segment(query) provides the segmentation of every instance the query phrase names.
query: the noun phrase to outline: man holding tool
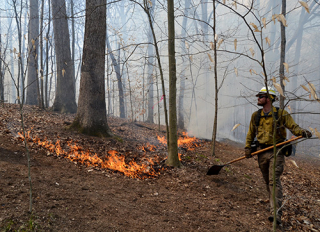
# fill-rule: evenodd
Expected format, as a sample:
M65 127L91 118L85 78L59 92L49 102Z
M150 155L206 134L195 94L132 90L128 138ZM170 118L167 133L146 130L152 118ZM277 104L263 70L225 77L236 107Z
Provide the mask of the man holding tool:
M259 150L273 145L273 127L274 129L272 111L274 116L277 121L276 126L275 140L276 144L283 142L286 138L286 128L290 130L295 136L301 136L307 138L312 137L312 133L299 127L287 111L272 106L272 102L276 101L276 92L272 87L268 87L268 91L264 86L256 96L258 97L258 106L262 106L263 108L253 113L251 119L248 133L247 134L245 148L245 158L251 158L252 150L251 145L256 137L258 144L257 146ZM271 215L268 219L272 222L274 220L273 213L274 204L272 196L273 182L273 170L274 154L272 149L258 154L258 163L264 179L269 194ZM277 154L276 160L275 177L276 182L275 197L275 203L278 210L276 220L277 224L281 224L281 218L282 212L280 208L282 204L283 196L280 178L284 169L286 149L281 149Z

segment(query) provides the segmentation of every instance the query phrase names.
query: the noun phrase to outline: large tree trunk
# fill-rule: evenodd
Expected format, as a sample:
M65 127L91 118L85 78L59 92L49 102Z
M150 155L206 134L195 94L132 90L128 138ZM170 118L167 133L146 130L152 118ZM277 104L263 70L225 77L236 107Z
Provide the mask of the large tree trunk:
M55 47L56 55L57 77L57 83L56 94L53 106L53 110L65 113L75 113L77 109L75 98L74 67L73 69L74 64L71 58L70 46L70 42L67 17L66 16L66 9L65 0L55 0L51 1L52 5L52 14L54 34Z
M105 57L106 35L106 0L86 0L86 14L85 31L83 51L83 61L81 69L81 76L79 97L77 114L72 126L74 128L78 129L80 132L96 136L110 136L111 133L107 123L105 95L105 85L104 81L105 73Z
M38 76L37 72L38 68L37 62L38 52L38 45L39 25L38 4L38 0L30 0L30 6L29 4L30 11L29 15L28 38L28 69L27 73L28 77L27 81L27 85L26 104L33 105L37 105L38 101L37 99L38 95L39 86L38 85Z
M180 167L180 162L178 157L177 134L177 129L176 94L176 80L177 82L176 73L175 48L175 37L174 22L175 24L174 17L174 0L167 0L168 8L168 43L169 65L169 132L168 157L167 164L171 166Z

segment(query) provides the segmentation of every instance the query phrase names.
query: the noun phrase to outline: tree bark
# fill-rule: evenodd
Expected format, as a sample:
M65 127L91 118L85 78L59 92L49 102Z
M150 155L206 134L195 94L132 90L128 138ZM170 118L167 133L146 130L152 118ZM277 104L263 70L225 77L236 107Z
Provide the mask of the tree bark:
M175 48L175 37L174 22L175 24L174 17L174 0L167 0L168 12L168 43L169 65L169 134L168 155L167 164L171 166L178 167L181 165L178 157L177 134L177 123L176 100L176 80L177 82L176 73Z
M40 26L40 89L41 87L39 103L39 108L44 108L44 75L43 68L44 70L43 61L43 49L44 51L43 44L43 24L44 4L44 0L41 0L41 9Z
M215 38L216 32L216 9L215 0L213 0L213 27L214 45L214 73L215 91L215 103L214 122L213 126L212 143L212 156L215 156L215 149L217 133L217 129L218 123L217 124L218 112L218 82L217 63L217 42Z
M74 67L71 57L70 46L70 41L66 11L66 7L65 0L55 0L51 1L52 5L52 14L54 34L55 47L56 55L57 79L57 83L56 94L53 106L53 111L58 111L64 113L74 113L77 111L77 107L75 99Z
M285 87L283 83L284 77L284 65L285 61L286 43L286 38L285 27L282 22L280 22L281 34L281 42L280 61L280 68L279 72L280 80L280 84L283 91L284 94L285 92ZM285 18L286 14L286 0L282 0L282 13L284 16ZM283 109L284 107L284 98L281 94L280 96L280 108Z
M48 91L49 79L49 38L50 40L49 35L50 31L51 19L50 12L51 14L50 0L48 0L48 16L49 14L48 22L49 20L48 24L46 36L46 56L45 61L46 65L45 86L45 106L47 109L49 106L49 95Z
M30 6L29 4L30 11L29 15L28 38L28 58L27 85L26 104L33 105L37 105L38 101L37 99L39 86L38 85L38 71L37 73L38 67L37 63L38 61L38 45L39 25L38 4L38 0L30 0Z
M73 123L72 127L83 133L95 136L107 137L112 135L107 123L105 95L105 85L104 81L105 73L105 57L106 35L106 0L86 0L86 15L85 30L83 52L83 60L81 70L81 76L79 97L77 114Z

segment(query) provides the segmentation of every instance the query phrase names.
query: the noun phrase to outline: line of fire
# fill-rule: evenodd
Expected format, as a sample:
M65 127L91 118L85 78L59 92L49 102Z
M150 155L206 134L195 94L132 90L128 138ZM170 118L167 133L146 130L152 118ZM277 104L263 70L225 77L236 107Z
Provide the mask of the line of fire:
M113 150L113 149L106 151L105 154L98 154L88 150L81 146L71 139L62 145L60 140L56 138L55 142L47 139L46 138L42 139L32 134L30 130L26 134L26 139L28 143L31 143L45 150L48 154L67 159L78 165L83 165L87 167L93 167L99 170L108 170L116 172L119 172L128 177L142 179L158 177L166 168L163 161L160 157L156 155L157 152L166 148L166 138L163 136L157 136L159 143L154 145L147 143L138 147L137 148L136 152L142 152L142 157L139 162L132 160L126 163L126 152ZM178 154L180 162L184 152L193 150L197 147L200 147L202 144L200 140L194 137L189 137L187 132L183 132L178 141L178 147L180 148L180 152ZM24 140L23 134L19 132L18 136L20 140ZM156 154L148 158L146 154L152 152Z

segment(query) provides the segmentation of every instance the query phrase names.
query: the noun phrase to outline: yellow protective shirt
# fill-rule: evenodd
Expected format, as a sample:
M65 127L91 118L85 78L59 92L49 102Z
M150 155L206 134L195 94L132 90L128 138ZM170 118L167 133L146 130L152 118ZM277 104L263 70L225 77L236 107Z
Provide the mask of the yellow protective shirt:
M252 142L257 135L258 144L269 145L273 145L273 123L272 112L265 116L263 110L261 110L261 115L258 128L256 128L256 124L255 119L258 111L254 112L252 115L250 123L249 130L247 134L245 148L250 148ZM289 113L285 110L279 109L278 114L279 122L277 123L276 142L277 143L284 141L286 138L286 128L290 130L293 135L298 136L302 135L303 129L298 126L293 119ZM273 106L273 111L275 112L278 110Z

